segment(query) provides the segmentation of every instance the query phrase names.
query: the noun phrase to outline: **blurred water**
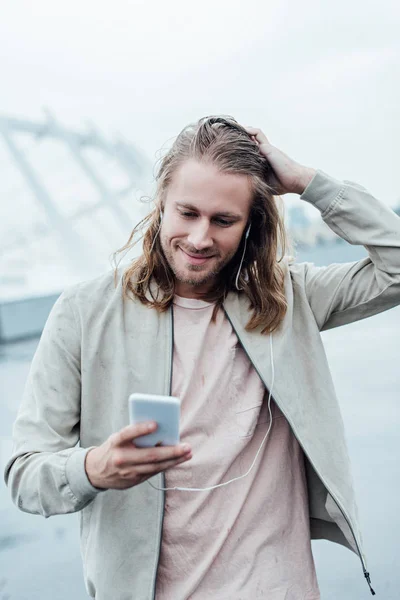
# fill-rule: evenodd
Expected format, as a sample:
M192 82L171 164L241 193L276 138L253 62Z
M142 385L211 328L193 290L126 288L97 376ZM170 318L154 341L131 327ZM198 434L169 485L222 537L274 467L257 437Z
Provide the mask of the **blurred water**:
M400 532L400 520L398 507L400 450L398 433L400 424L399 401L399 366L400 306L370 319L325 332L323 338L343 413L352 463L369 571L377 597L383 600L395 600L399 599L400 581L398 552ZM0 600L83 600L87 597L84 587L78 539L78 515L57 516L47 519L22 513L12 503L2 479L0 485ZM322 600L357 600L371 597L357 556L338 545L319 540L312 543ZM37 345L37 339L0 347L0 465L2 470L11 451L11 432L31 358Z

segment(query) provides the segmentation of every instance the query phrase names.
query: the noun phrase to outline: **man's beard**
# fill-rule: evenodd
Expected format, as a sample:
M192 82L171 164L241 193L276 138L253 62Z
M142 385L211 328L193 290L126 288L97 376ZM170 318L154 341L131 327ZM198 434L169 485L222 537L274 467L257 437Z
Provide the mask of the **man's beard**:
M202 278L191 278L190 275L184 274L180 272L175 262L174 253L182 251L176 246L172 249L167 239L161 237L161 244L164 255L176 279L181 283L194 286L201 286L211 282L212 281L217 279L221 272L231 260L235 254L236 250L222 259L217 257L216 263L213 269L207 271ZM191 265L190 262L187 266L188 271L197 272L202 271L203 265ZM200 257L202 255L198 254L196 255Z

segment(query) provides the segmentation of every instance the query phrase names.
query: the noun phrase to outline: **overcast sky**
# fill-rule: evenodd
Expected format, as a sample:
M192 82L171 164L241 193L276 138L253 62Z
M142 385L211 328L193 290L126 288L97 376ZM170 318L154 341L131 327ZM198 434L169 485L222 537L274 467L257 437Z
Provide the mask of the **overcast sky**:
M189 122L210 114L230 114L242 123L262 128L273 143L304 164L322 169L338 178L354 180L364 185L383 200L393 205L400 201L399 163L400 149L400 5L397 0L338 0L334 2L285 0L203 1L198 3L184 1L74 0L62 4L47 0L2 0L0 22L0 114L40 120L43 106L50 108L63 123L80 130L90 118L107 137L119 132L134 142L154 163L158 151Z

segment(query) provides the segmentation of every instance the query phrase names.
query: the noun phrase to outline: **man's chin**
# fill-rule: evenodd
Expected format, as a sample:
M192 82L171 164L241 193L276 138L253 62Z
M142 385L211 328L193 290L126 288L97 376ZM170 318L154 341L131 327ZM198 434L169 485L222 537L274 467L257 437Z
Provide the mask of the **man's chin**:
M202 272L196 271L188 271L187 273L175 272L175 277L178 282L183 284L195 286L201 286L207 284L211 282L215 279L216 275L214 272L211 272L206 274Z
M223 263L219 257L212 257L210 265L205 264L195 265L182 262L181 255L182 250L178 249L178 255L170 255L166 254L169 265L174 274L176 281L186 285L196 286L209 285L216 281L227 263Z

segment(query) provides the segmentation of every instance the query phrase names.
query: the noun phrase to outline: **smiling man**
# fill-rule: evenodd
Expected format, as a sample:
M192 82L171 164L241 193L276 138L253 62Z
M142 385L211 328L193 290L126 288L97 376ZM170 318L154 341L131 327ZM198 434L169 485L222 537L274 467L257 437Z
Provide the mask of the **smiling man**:
M374 595L364 553L343 424L320 333L376 314L400 304L400 217L361 186L299 164L270 143L261 130L241 126L231 117L206 117L184 128L163 160L157 178L154 210L135 228L123 251L131 246L136 233L144 230L142 254L126 267L65 290L53 308L37 348L14 429L14 449L4 473L14 501L24 512L48 516L80 511L82 556L87 593L98 600L182 600L267 598L271 600L318 600L320 595L311 548L311 539L324 539L340 544L358 555L367 584ZM324 222L350 243L364 245L370 256L357 262L319 267L309 263L297 263L286 253L287 238L276 195L294 193L320 210ZM169 447L139 448L131 441L156 430L156 423L128 424L128 396L135 392L176 395L181 399L180 445Z
M202 163L194 160L189 160L178 169L167 191L161 237L162 250L176 278L176 294L187 297L197 297L213 287L217 278L224 267L231 261L237 250L243 234L243 229L248 221L252 199L251 181L245 176L228 173L221 173L215 165Z

